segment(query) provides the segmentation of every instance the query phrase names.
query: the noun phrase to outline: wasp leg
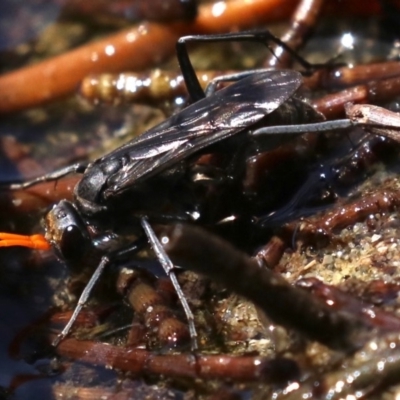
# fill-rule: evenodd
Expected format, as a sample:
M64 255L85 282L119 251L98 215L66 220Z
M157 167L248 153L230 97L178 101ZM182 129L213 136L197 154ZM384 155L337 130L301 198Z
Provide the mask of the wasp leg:
M185 296L180 286L175 273L174 272L174 266L172 262L169 258L155 233L146 219L142 217L141 222L142 226L147 236L158 259L172 283L180 301L184 310L188 323L191 340L191 348L193 352L198 348L197 339L197 334L196 329L194 323L194 317L192 312L188 304Z
M84 173L89 163L77 163L72 165L62 168L50 173L46 174L25 182L19 183L15 183L8 186L9 189L14 190L25 189L39 183L52 181L57 180L67 175L74 173Z
M238 41L246 41L259 42L266 45L268 48L268 42L270 41L279 45L285 50L309 73L322 66L320 65L315 65L310 63L295 52L292 48L268 31L257 31L255 32L246 32L210 35L195 35L182 37L177 41L176 48L178 61L189 93L193 102L197 101L205 97L205 94L198 80L188 54L187 47L187 42L215 42Z
M144 237L140 237L130 245L122 249L117 250L106 255L102 256L99 264L86 285L81 295L70 319L61 332L52 343L55 347L67 336L85 304L86 304L93 289L106 267L117 259L137 252L145 246Z

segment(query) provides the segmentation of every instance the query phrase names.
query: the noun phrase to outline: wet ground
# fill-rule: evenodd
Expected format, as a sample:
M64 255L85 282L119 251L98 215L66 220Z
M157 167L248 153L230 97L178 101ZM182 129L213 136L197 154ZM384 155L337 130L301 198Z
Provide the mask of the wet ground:
M300 291L311 292L314 299L351 320L361 321L359 349L333 349L310 339L299 329L287 329L274 323L261 308L231 291L233 275L221 283L185 270L178 276L195 316L199 345L197 356L190 352L186 322L177 299L149 250L108 270L77 323L77 330L55 350L50 343L65 322L92 270L83 265L71 269L52 252L41 252L18 248L2 249L0 277L0 395L9 399L92 398L194 399L345 398L398 398L398 355L400 264L398 155L400 144L385 138L377 138L359 129L346 132L292 139L268 150L265 162L260 164L255 183L246 178L252 172L244 167L255 162L259 150L238 159L239 168L232 168L225 154L212 165L216 178L233 171L233 184L201 186L202 226L246 252L249 257L258 254L261 267L278 274ZM0 180L5 183L25 180L80 160L93 160L159 122L178 109L181 97L150 104L92 104L75 95L24 111L0 116ZM0 55L2 73L61 54L91 39L118 31L130 23L123 20L65 16L58 22L62 2L54 2L29 4L14 5L0 20L0 32L7 31ZM354 64L398 59L395 12L388 16L322 18L302 53L309 61ZM24 233L42 231L40 220L50 206L62 198L69 198L79 175L20 191L1 190L0 230ZM239 43L195 47L192 54L196 70L233 70L260 66L267 52L262 46ZM302 88L301 95L311 101L325 94L326 90ZM378 103L395 111L399 108L396 96ZM156 67L177 70L174 58ZM279 36L286 26L284 21L271 27ZM10 26L10 18L18 14L20 28ZM350 32L355 40L354 46L345 45ZM132 276L130 271L138 267L143 272ZM28 82L39 90L41 82ZM194 166L207 164L204 160Z

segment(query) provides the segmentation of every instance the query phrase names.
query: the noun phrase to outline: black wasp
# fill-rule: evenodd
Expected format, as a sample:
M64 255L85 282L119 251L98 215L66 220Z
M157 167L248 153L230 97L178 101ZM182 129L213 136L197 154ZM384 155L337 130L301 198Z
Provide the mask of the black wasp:
M178 57L188 90L194 102L186 108L124 145L89 164L76 164L25 183L12 185L13 190L27 187L39 182L54 180L72 172L83 173L74 190L74 198L72 202L64 200L55 205L44 218L45 240L40 234L29 238L16 235L0 234L1 246L19 245L37 248L49 248L48 241L65 262L72 263L88 258L93 262L95 256L98 260L98 266L82 294L71 320L59 336L58 341L66 336L76 317L85 303L93 286L107 265L138 250L143 244L143 240L130 240L135 235L140 235L144 230L158 258L174 284L187 316L192 339L192 348L196 348L196 333L191 312L176 280L172 265L153 231L147 219L153 217L159 220L190 218L191 213L186 210L180 216L180 210L170 213L171 205L175 190L185 183L194 156L213 145L226 139L248 134L249 129L275 111L279 114L281 106L291 102L299 102L293 95L302 83L302 75L298 72L290 70L269 71L265 70L247 72L221 78L225 80L237 81L222 89L206 96L200 86L187 54L186 43L193 40L202 41L252 40L264 42L271 39L288 48L268 32L181 38L177 45ZM290 50L286 49L292 54L308 69L310 65Z

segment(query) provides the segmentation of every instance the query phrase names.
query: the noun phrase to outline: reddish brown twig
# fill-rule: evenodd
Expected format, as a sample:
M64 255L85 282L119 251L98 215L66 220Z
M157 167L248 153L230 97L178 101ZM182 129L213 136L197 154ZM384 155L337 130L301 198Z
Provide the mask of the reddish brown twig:
M147 329L147 336L151 341L155 340L157 345L172 347L179 345L188 343L190 337L187 325L178 318L170 303L168 294L154 287L154 282L142 271L130 271L120 275L119 280L119 289L126 297L135 312L137 317L142 321ZM134 330L135 338L138 331L138 326L134 323ZM127 281L122 283L123 280Z
M293 287L281 276L265 268L260 268L256 260L250 258L223 240L199 228L181 224L174 226L166 227L162 238L166 251L174 263L183 267L205 275L222 284L236 293L246 297L263 310L272 321L287 328L294 329L310 339L318 341L330 347L350 352L361 346L368 336L368 327L353 316L343 313L334 312L321 302L317 301L302 290Z
M381 80L395 77L400 75L400 61L382 61L384 62L370 63L358 65L333 68L324 68L316 70L310 77L304 77L303 84L308 88L313 89L315 88L332 90L333 89L344 88L360 84L369 82L372 80Z
M284 252L286 247L286 243L282 239L277 236L273 236L268 243L259 250L255 256L255 258L259 261L265 266L272 269L278 264Z
M132 72L117 74L93 74L84 78L80 86L80 93L85 99L94 104L101 103L107 103L116 104L128 102L130 103L159 104L165 100L171 100L175 97L182 96L187 96L187 89L181 72L155 69L147 73L132 73ZM214 78L234 71L221 71L213 70L211 71L196 71L198 79L203 88Z
M141 70L155 65L164 59L173 54L176 41L180 36L191 33L211 33L228 31L233 26L244 28L271 20L283 14L276 11L280 0L256 0L250 3L237 0L227 4L226 8L218 12L213 5L205 5L200 8L198 17L193 24L178 24L164 25L153 23L146 23L81 47L61 55L31 66L6 74L0 78L0 113L12 112L46 103L66 96L74 92L82 79L91 73L112 72L127 70ZM36 85L32 85L33 82L40 82L40 90Z
M357 222L365 220L371 214L391 211L398 206L400 202L398 192L389 189L385 190L381 190L362 197L347 204L338 204L335 208L321 216L312 217L300 223L297 221L289 223L284 227L285 232L291 235L296 231L296 239L300 239L307 242L312 238L320 236L327 236L331 235L333 231L344 228Z
M323 301L335 310L341 310L349 312L365 320L369 324L377 328L382 332L387 331L395 332L400 330L400 319L395 316L394 314L388 313L360 299L333 286L328 285L316 278L305 278L296 282L297 286L304 288Z
M146 374L154 374L172 377L198 379L224 379L243 382L260 380L267 382L289 379L297 374L297 367L293 361L286 359L271 360L264 357L250 356L210 355L177 354L171 355L157 355L142 349L128 349L107 344L73 339L66 339L59 344L57 351L60 355L97 365L101 365L141 375Z
M47 182L38 184L24 190L9 191L5 188L4 190L0 190L0 205L1 213L6 214L9 216L21 213L36 211L62 199L71 199L74 187L80 178L79 176L71 176L59 180L55 182Z
M177 24L165 25L150 23L143 24L81 47L61 55L34 65L3 75L0 79L0 113L9 113L40 105L66 96L74 92L80 81L86 76L92 73L113 72L128 70L139 70L152 67L164 59L173 54L175 42L181 35L197 33L213 33L230 31L232 27L244 29L253 26L259 26L265 23L285 18L292 13L295 3L291 0L254 0L250 2L244 2L240 0L234 0L230 2L218 3L200 6L198 18L191 24ZM378 14L381 10L377 0L360 5L360 0L349 0L345 7L340 3L334 2L327 8L327 12L344 12L348 14L371 15ZM40 87L32 85L33 82L40 82Z
M376 80L360 85L349 88L333 94L329 94L318 99L313 102L315 108L329 119L338 118L343 116L345 112L344 105L349 102L356 103L375 103L385 101L389 101L398 96L400 92L400 77L396 76L391 78L380 80Z
M279 38L293 49L296 50L300 49L308 38L317 22L318 18L320 15L324 4L324 0L301 0L290 19L290 25L286 32ZM271 54L267 58L263 65L266 67L274 67L278 66L282 68L287 67L291 65L292 58L281 46L277 45L272 48Z

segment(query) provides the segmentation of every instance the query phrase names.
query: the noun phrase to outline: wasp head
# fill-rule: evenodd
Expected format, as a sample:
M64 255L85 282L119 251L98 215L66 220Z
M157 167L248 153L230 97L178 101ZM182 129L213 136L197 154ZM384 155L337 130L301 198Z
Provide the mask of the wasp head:
M71 261L81 259L87 250L91 243L91 239L87 227L78 211L72 203L64 200L54 206L47 214L44 219L44 223L46 232L45 237L53 246L59 254L59 256L67 261Z

